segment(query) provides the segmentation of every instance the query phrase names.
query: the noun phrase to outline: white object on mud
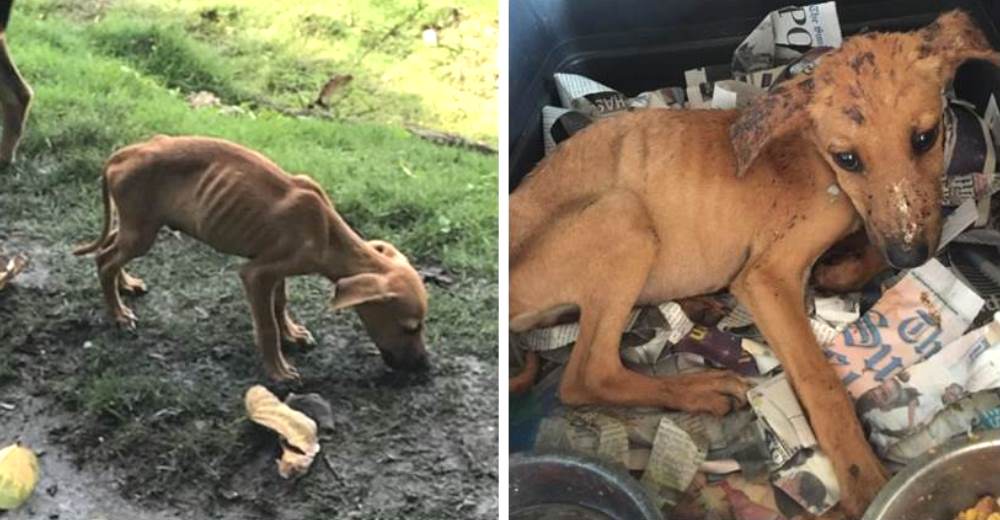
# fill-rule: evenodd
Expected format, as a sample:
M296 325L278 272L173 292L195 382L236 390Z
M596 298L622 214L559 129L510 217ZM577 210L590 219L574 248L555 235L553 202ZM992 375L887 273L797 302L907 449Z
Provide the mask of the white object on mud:
M283 452L281 458L276 460L279 473L285 479L301 475L307 472L320 448L317 436L317 425L313 420L304 414L289 407L261 385L254 385L245 393L245 405L249 418L253 421L277 432L281 437Z

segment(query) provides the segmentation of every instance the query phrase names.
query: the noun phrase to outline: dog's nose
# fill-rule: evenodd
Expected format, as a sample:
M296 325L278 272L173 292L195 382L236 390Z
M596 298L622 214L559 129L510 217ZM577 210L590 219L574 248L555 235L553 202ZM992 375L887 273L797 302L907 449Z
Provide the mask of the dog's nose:
M383 351L382 356L387 366L395 370L401 370L415 372L427 372L431 367L429 359L426 353L422 353L414 356L401 356L387 351Z
M898 242L893 242L888 245L886 253L890 264L896 268L910 268L919 266L926 262L929 256L929 246L924 242L915 245Z

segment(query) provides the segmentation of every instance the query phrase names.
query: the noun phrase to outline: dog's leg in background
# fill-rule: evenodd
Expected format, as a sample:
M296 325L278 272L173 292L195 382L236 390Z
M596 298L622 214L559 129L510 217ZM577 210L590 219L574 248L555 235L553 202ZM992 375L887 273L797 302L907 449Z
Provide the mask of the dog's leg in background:
M0 3L0 106L3 112L3 133L0 142L0 167L14 162L16 150L23 131L33 93L20 74L11 57L7 43L6 30L12 7L13 1Z
M276 380L299 379L298 371L286 362L281 352L278 317L275 313L275 291L284 274L277 271L275 267L262 261L254 260L240 269L240 276L248 299L254 326L256 344L263 358L265 367L269 377Z
M864 285L876 275L890 267L881 252L864 237L864 242L853 247L847 252L838 252L828 259L820 259L813 268L812 277L817 287L833 292L844 293L861 290Z
M866 507L886 482L886 474L867 441L855 415L854 406L844 386L821 350L810 328L804 306L804 274L808 267L790 266L787 261L767 262L758 261L741 273L731 287L733 294L750 310L763 334L777 354L813 428L820 447L833 462L841 493L841 506L851 518L860 518Z
M274 292L274 312L282 338L291 343L302 347L315 346L315 341L311 333L303 326L295 322L287 308L287 291L284 278L277 283Z

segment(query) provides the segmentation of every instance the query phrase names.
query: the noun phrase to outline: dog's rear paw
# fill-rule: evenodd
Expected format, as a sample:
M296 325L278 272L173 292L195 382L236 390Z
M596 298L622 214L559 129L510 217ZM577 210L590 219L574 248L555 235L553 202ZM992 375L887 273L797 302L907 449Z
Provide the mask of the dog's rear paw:
M118 280L120 289L121 291L134 296L140 296L146 294L148 290L147 286L142 279L132 276L123 271L122 272Z
M748 383L733 372L712 370L712 371L680 375L670 379L670 383L681 396L680 402L676 408L690 413L709 413L717 416L721 416L747 405L746 394L750 387Z

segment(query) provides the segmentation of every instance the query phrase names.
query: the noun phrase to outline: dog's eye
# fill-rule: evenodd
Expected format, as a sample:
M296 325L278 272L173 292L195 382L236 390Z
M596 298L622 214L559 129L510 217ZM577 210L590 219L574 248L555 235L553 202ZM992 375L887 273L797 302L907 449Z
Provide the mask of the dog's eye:
M915 152L922 153L930 149L936 140L937 134L937 125L933 128L923 132L915 132L912 137L912 146Z
M840 152L838 153L833 153L832 156L837 165L846 170L852 172L859 172L862 168L862 164L857 154L853 152Z

